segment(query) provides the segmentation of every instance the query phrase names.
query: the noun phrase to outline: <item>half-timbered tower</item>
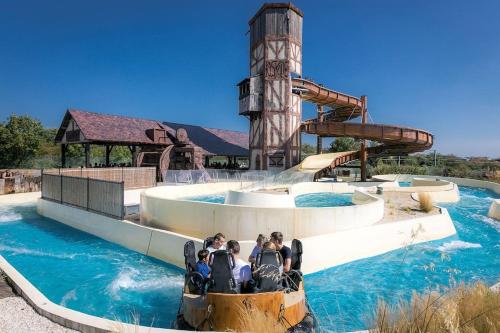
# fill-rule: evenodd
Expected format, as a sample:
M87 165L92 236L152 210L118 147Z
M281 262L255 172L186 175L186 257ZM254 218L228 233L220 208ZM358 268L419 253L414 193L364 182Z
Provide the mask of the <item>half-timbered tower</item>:
M250 121L249 146L250 150L250 169L262 170L275 169L287 169L299 163L300 159L300 132L302 105L300 96L292 94L292 76L300 77L302 73L302 12L291 4L287 3L273 3L264 5L249 22L250 30L250 77L239 83L240 95L239 113L248 117Z

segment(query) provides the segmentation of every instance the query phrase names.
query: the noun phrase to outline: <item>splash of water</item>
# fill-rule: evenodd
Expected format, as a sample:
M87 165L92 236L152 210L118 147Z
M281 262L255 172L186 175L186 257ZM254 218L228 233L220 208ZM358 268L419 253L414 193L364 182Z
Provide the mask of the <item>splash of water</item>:
M481 244L475 243L466 242L458 240L456 240L449 242L445 243L437 248L439 251L446 252L453 252L457 250L475 248L482 248Z
M43 257L51 257L61 259L73 259L79 254L61 254L45 252L37 250L33 250L22 247L13 247L6 245L4 245L0 244L0 252L4 251L7 252L12 255L27 255Z
M69 301L76 300L78 299L76 293L76 289L73 289L69 291L62 297L60 304L62 306L66 307L67 302Z
M173 276L167 275L162 271L140 271L132 267L128 267L121 270L117 276L108 286L109 293L116 299L120 299L119 292L124 290L133 291L151 291L176 287L182 287L184 282L181 276Z
M10 212L4 213L5 212L0 212L0 223L11 222L18 221L22 219L23 218L22 215L14 212Z

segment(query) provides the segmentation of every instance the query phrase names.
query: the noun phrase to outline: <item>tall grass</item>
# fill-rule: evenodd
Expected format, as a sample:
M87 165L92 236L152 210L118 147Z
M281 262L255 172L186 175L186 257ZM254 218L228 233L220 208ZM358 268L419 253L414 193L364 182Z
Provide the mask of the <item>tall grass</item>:
M288 327L286 327L284 323L278 321L271 315L255 307L251 306L241 306L240 317L241 326L244 332L253 332L258 333L262 332L269 333L282 333L286 331Z
M478 283L469 286L461 285L443 294L432 292L425 295L414 294L409 302L401 301L396 307L391 307L381 300L378 305L375 315L374 322L369 326L374 327L370 332L375 333L459 333L495 333L500 332L500 292L491 290L484 283Z
M427 213L433 210L433 204L432 199L429 193L425 192L422 192L418 193L418 198L421 210Z

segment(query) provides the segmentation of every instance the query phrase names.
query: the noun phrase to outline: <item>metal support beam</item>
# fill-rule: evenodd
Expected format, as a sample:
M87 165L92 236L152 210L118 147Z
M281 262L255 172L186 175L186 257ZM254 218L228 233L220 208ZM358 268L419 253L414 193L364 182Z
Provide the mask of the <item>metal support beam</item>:
M85 167L87 168L91 167L91 163L90 158L91 148L90 143L86 143L84 144L85 158Z
M67 144L61 144L61 167L64 168L66 167L66 154L68 146Z
M321 105L317 105L317 113L318 123L322 123L323 121L323 106ZM317 135L317 149L316 153L318 154L322 154L322 147L323 149L322 142L322 137L319 135Z
M362 140L361 143L360 155L361 173L361 181L365 182L367 178L367 157L366 144L366 140ZM362 108L362 124L366 124L367 116L367 96L361 96Z

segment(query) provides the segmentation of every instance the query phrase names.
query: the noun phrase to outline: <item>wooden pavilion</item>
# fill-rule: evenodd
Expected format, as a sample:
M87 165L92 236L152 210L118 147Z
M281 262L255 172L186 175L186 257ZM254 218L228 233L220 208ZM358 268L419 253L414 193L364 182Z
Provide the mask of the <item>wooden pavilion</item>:
M110 166L110 154L115 146L127 146L132 154L131 166L157 166L160 173L168 169L204 169L203 162L212 156L227 156L229 160L248 156L248 133L209 128L198 126L149 120L115 115L108 115L71 109L67 110L55 138L55 142L61 145L61 166L66 168L66 154L69 145L75 144L83 146L85 154L85 167L91 167L90 159L91 145L105 146L105 166Z

